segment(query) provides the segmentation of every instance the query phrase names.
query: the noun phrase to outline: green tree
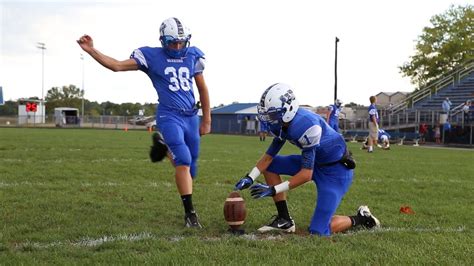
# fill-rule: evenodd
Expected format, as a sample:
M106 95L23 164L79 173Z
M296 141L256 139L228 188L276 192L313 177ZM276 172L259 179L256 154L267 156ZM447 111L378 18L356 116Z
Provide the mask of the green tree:
M364 106L353 102L352 102L349 103L344 105L344 107L361 107Z
M5 116L18 115L18 102L14 101L5 101L4 105L0 105L0 116Z
M76 108L81 110L82 106L82 101L83 91L74 85L70 85L68 86L64 86L60 88L58 87L54 87L48 90L45 100L46 100L46 112L49 114L53 114L56 107L69 107Z
M430 20L431 26L423 28L423 32L418 38L416 46L416 54L410 57L410 61L405 63L399 67L401 73L405 76L410 77L412 83L421 87L434 80L439 78L444 74L454 69L459 65L473 59L474 45L474 8L471 4L466 6L451 7L445 13L433 16Z

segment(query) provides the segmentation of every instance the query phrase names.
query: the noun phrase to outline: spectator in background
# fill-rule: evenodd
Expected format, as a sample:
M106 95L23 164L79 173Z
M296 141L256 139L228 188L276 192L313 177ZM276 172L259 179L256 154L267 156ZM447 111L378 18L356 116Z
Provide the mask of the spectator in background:
M444 136L443 140L444 144L446 144L448 143L450 139L451 125L448 119L443 125L443 132Z
M436 144L441 144L440 136L441 138L440 126L438 125L437 124L434 130L434 136Z
M245 120L246 122L246 133L250 135L251 133L252 135L257 133L256 128L256 121L250 116L246 116Z
M449 99L449 97L445 97L447 98L442 102L442 108L444 112L448 115L448 119L449 119L449 115L451 108L452 103Z
M425 144L426 140L426 135L428 131L428 125L427 127L426 123L421 123L419 127L419 134L420 140L420 144Z
M466 101L462 109L463 113L464 121L465 124L469 124L470 122L470 111L471 101L469 100L467 101Z
M267 128L267 124L262 121L259 121L259 137L260 141L265 141L268 129Z
M336 99L334 103L334 104L329 105L328 110L328 112L326 120L327 122L330 126L332 128L337 132L339 132L339 115L341 111L342 103L339 99Z
M373 152L373 145L377 144L378 136L379 124L378 126L379 118L376 106L376 96L371 96L369 99L371 104L370 105L368 109L369 117L369 122L368 120L369 128L368 147L368 151L369 153Z

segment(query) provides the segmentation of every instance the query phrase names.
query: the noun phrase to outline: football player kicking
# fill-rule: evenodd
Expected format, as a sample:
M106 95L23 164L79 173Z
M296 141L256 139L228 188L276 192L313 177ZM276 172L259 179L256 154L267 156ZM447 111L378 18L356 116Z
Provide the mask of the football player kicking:
M309 228L309 232L314 235L327 236L360 225L369 228L380 227L380 222L371 213L367 206L360 206L355 216L340 216L335 213L343 197L351 186L355 164L347 148L343 137L331 128L322 117L308 110L300 108L292 89L288 85L277 83L266 89L261 98L258 108L259 119L268 123L269 130L274 137L272 143L253 169L236 183L235 190L250 188L251 195L255 198L272 197L278 213L270 223L258 229L259 233L275 230L286 232L295 232L295 223L288 211L286 200L286 191L297 187L311 180L316 183L317 193L316 207ZM286 140L301 149L301 155L277 155ZM258 183L252 186L259 174L263 173L267 184ZM282 182L280 175L287 175L292 176L288 181Z
M197 162L199 150L200 136L210 132L211 119L208 89L203 76L204 65L204 54L197 47L189 47L191 35L191 31L176 18L168 18L160 25L160 39L162 47L142 47L134 50L129 59L119 61L100 52L94 47L92 38L87 35L81 36L77 42L83 50L89 54L98 62L105 67L113 71L124 71L141 70L150 78L159 98L159 104L157 108L156 124L168 149L172 163L175 168L175 179L178 191L181 197L185 212L185 227L202 228L193 206L192 199L193 180L197 174ZM197 113L193 88L193 78L198 88L203 115L200 125ZM153 134L153 140L154 146L161 143L159 134ZM154 161L152 148L151 156Z

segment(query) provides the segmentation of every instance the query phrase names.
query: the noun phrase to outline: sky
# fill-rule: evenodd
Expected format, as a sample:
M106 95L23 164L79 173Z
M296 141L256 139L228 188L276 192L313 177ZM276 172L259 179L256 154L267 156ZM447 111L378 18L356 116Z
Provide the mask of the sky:
M424 27L431 26L430 18L449 9L451 5L467 5L471 1L419 0L354 1L350 0L315 1L307 0L239 0L235 1L197 0L164 1L160 0L95 0L42 1L0 0L0 83L6 100L46 95L50 88L72 84L85 90L85 98L91 101L122 103L157 103L158 97L149 78L141 71L113 72L103 67L81 50L76 41L83 33L93 37L95 47L103 53L119 60L127 59L134 49L145 46L159 47L159 27L162 21L170 17L177 17L192 30L191 45L199 48L206 54L206 68L203 74L210 92L211 107L223 104L257 102L265 89L276 82L286 83L294 88L294 92L300 103L315 106L325 106L333 102L335 82L335 37L340 39L337 45L337 78L338 98L345 103L353 102L368 105L369 97L380 92L412 91L416 88L398 70L414 54L416 42ZM45 43L46 50L37 49L37 42Z

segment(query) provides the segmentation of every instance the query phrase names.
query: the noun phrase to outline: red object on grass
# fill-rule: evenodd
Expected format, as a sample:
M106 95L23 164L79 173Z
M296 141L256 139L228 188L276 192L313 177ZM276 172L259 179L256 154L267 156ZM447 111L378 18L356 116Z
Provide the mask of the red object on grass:
M407 206L401 206L400 209L400 213L409 214L415 214L415 213L412 209L411 207L406 205Z

